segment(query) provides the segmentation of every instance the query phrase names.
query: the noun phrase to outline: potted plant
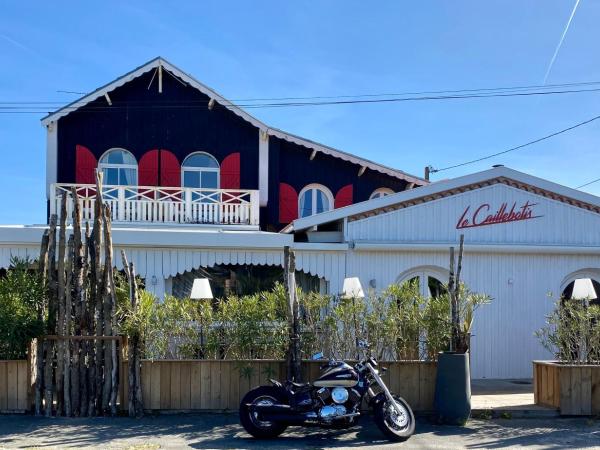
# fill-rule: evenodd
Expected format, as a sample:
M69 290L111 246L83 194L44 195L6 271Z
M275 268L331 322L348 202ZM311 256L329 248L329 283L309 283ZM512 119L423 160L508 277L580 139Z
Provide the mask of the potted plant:
M434 404L440 421L444 423L462 425L469 419L471 411L471 399L469 353L471 330L475 311L478 307L491 301L489 296L472 292L465 285L460 282L464 241L465 236L461 235L457 267L456 273L454 269L455 265L454 248L450 247L450 277L448 285L448 295L451 307L451 317L449 324L451 331L451 336L448 351L439 353Z
M558 300L554 309L546 318L547 325L535 333L542 345L555 355L556 361L533 361L534 395L536 404L559 409L562 415L587 415L600 414L600 398L597 394L597 387L600 377L600 302L590 279L575 279L573 293L569 296Z

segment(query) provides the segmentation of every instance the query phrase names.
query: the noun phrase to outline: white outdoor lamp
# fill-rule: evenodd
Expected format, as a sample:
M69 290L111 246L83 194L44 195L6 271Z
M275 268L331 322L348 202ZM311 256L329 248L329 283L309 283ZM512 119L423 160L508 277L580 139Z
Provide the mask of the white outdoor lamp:
M191 299L213 299L213 296L209 280L208 278L196 278L193 282L192 290L190 296Z
M342 297L347 298L364 298L365 296L362 286L358 277L350 277L344 279L342 293Z
M573 299L584 300L588 300L597 298L597 294L595 290L591 278L581 278L575 280L573 290L571 297Z

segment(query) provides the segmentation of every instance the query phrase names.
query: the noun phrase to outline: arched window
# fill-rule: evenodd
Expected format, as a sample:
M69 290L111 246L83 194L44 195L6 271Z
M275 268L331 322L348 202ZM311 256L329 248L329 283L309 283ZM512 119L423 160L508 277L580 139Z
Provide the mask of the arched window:
M413 269L406 272L399 276L397 283L401 284L405 282L413 282L418 283L420 294L424 297L436 297L447 292L443 281L448 278L447 272L443 269L431 266L426 266Z
M304 217L328 211L333 208L333 195L326 187L316 184L307 185L300 193L299 198L299 217Z
M373 199L383 197L394 193L393 189L387 188L378 188L370 195L369 199Z
M128 151L121 148L114 148L107 151L99 160L98 167L103 173L103 181L105 185L110 185L133 186L137 185L138 175L138 168L136 158Z
M182 186L192 188L218 189L220 184L220 166L216 159L210 154L203 152L195 152L186 157L182 164Z

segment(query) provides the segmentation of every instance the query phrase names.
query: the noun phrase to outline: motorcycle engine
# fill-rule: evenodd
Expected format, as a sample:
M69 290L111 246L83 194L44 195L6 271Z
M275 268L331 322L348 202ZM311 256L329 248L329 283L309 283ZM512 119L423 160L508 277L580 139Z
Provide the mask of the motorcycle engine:
M345 406L341 405L328 405L323 407L319 411L319 417L324 420L328 420L332 419L337 416L346 415L346 410Z
M322 388L317 391L317 396L321 401L323 405L319 408L318 413L321 420L330 421L335 418L355 411L359 403L361 396L353 389L348 389L344 387L336 387L334 388Z
M342 387L335 387L331 392L331 397L333 401L337 404L341 404L345 403L348 399L349 398L349 394L347 389Z

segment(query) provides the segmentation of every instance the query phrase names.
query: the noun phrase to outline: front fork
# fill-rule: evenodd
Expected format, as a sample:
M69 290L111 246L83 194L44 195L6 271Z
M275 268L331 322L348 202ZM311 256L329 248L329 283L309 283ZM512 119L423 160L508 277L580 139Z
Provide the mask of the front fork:
M393 407L400 416L403 415L403 412L397 404L391 393L382 379L379 375L377 371L371 364L367 362L366 365L374 379L382 390L384 394ZM371 397L374 397L374 392L370 387L368 392Z

